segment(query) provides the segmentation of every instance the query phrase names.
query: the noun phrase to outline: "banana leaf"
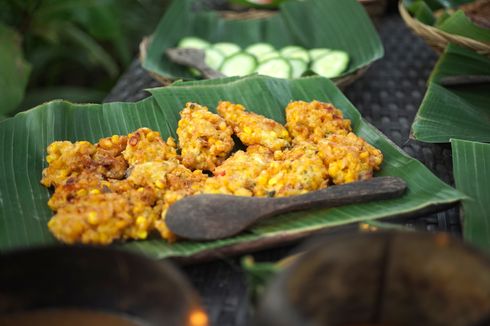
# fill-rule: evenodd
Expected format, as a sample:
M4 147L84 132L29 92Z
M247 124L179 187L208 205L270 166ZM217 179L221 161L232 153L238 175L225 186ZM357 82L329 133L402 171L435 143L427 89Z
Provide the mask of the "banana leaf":
M410 13L418 20L424 24L434 26L447 33L464 36L485 43L490 43L490 30L482 27L476 24L465 14L463 10L454 10L464 4L472 3L476 0L454 0L450 1L442 0L403 0L403 4Z
M383 49L380 39L364 9L356 0L345 0L341 1L329 0L288 1L280 5L279 12L271 17L260 19L234 20L221 18L216 11L192 11L193 0L177 0L172 3L157 27L142 62L143 67L153 73L169 79L191 79L195 78L186 68L170 62L165 55L165 50L176 46L183 37L196 36L207 40L212 43L223 41L232 42L244 47L256 42L267 42L278 48L288 45L297 45L307 48L315 48L324 47L344 50L350 57L350 64L344 75L351 73L382 57Z
M46 145L55 140L88 140L93 142L102 137L114 134L126 134L140 127L147 127L160 131L163 137L175 136L179 112L188 100L214 108L219 100L228 100L244 104L250 110L284 123L284 107L292 100L318 100L331 102L343 110L345 116L351 119L355 132L383 151L385 159L378 175L394 175L403 178L408 184L408 192L398 199L327 209L322 209L281 215L264 222L237 236L217 241L203 242L181 241L171 244L156 238L143 241L129 241L115 246L127 250L134 250L154 258L197 256L212 252L233 252L238 248L258 248L288 239L300 238L310 233L334 226L396 215L401 216L409 215L451 204L463 198L462 194L444 183L430 172L424 165L407 155L370 124L361 118L360 114L331 81L320 77L311 77L293 80L284 80L255 75L247 77L174 84L168 87L151 89L151 97L136 103L74 104L63 101L53 101L17 115L0 123L0 181L0 251L24 247L52 244L56 242L49 232L46 225L52 214L46 204L51 192L40 184L41 170L45 167Z
M438 26L441 30L451 34L459 35L474 39L481 42L490 43L490 29L484 28L477 25L470 20L461 9L457 11L446 19Z
M479 75L490 75L490 58L478 54L468 49L450 44L444 53L439 59L431 75L428 89L412 125L412 137L421 141L435 143L449 142L450 138L454 138L487 142L490 141L490 107L489 103L490 83L477 85L458 86L446 87L439 85L442 78L450 76Z
M489 199L490 191L490 144L454 139L451 142L453 156L454 176L457 189L465 193L469 198L463 200L463 236L465 240L487 251L490 251L490 203Z

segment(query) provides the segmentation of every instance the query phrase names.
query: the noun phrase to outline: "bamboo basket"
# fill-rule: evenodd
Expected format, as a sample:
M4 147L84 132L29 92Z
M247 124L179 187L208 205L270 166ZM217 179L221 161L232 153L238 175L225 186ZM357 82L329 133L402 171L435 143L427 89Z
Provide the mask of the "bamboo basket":
M414 33L418 35L430 46L438 53L442 53L448 44L448 43L452 43L469 48L482 55L490 57L490 44L488 43L482 42L466 37L445 32L435 27L424 24L413 17L412 17L403 4L403 0L400 0L398 5L400 14L406 24Z

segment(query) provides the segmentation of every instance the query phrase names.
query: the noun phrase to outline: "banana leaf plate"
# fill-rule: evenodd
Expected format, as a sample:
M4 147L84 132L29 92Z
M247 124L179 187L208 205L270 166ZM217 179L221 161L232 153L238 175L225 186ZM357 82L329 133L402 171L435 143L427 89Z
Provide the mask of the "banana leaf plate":
M140 241L129 241L114 246L126 250L133 250L157 259L172 257L199 259L237 253L279 244L301 238L330 227L386 217L416 215L452 205L464 198L462 194L441 181L421 163L407 155L378 130L361 118L360 114L331 81L317 76L291 80L285 80L254 75L243 78L230 78L202 81L178 82L168 87L151 89L151 97L136 103L76 104L61 101L53 101L17 115L0 123L0 251L6 251L21 247L39 246L57 243L48 231L47 222L52 214L47 205L50 192L40 184L41 172L45 165L46 146L54 140L86 140L94 142L100 138L115 134L126 134L140 127L147 127L160 131L163 137L174 136L180 111L188 101L200 103L214 110L219 100L228 100L243 104L250 110L284 123L284 109L290 100L317 100L331 102L343 111L346 117L351 119L354 131L369 142L382 150L385 160L378 175L390 175L402 177L408 183L408 191L404 196L392 200L286 214L270 219L237 236L221 240L205 242L179 241L171 245L157 238Z
M412 126L411 136L420 141L435 143L444 143L453 138L484 142L490 142L490 86L490 82L476 84L445 86L443 80L449 77L458 77L464 79L470 76L490 76L490 58L463 47L452 44L449 44L444 53L439 59L431 75L428 88Z
M212 43L221 42L234 42L243 48L255 42L266 42L278 48L290 45L298 45L308 49L324 47L343 50L349 54L350 58L349 68L340 76L335 79L336 83L343 86L358 78L372 62L382 57L384 53L383 47L379 37L363 7L355 0L324 0L288 1L281 4L277 14L255 19L230 19L223 17L216 11L192 11L194 0L175 0L170 6L150 39L142 42L140 47L142 66L160 81L164 83L178 79L196 79L185 67L175 64L166 58L165 50L176 46L181 39L188 36L196 36L207 40Z

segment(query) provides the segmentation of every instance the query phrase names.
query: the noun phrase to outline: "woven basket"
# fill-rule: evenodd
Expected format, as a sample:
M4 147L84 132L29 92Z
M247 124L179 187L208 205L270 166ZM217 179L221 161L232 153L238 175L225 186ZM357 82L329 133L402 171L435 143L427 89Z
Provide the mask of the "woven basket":
M442 53L448 44L451 43L466 47L471 49L482 55L490 57L490 44L482 42L466 37L448 33L441 30L435 27L424 24L412 17L403 4L403 0L399 0L399 11L402 18L410 29L419 36L438 53Z

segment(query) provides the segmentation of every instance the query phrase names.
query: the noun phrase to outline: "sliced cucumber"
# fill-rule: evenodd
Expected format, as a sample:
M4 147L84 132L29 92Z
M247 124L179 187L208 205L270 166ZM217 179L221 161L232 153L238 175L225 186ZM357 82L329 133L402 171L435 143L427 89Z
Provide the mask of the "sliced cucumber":
M280 50L280 54L284 57L290 59L300 59L306 62L310 62L310 58L307 50L299 46L286 46Z
M211 68L218 71L225 59L225 55L223 53L216 49L211 47L212 48L209 48L205 49L205 63Z
M331 52L331 49L325 48L313 48L315 49L311 49L307 52L309 52L310 59L313 61L325 55L329 52Z
M307 70L308 63L300 59L296 59L292 58L294 59L288 59L289 62L291 66L292 70L291 78L297 78L301 77L303 73Z
M257 61L254 55L244 52L239 52L225 59L220 69L223 74L227 76L242 76L250 74L254 72L257 65Z
M271 45L267 43L256 43L249 46L245 49L245 52L249 53L257 57L258 58L263 55L270 52L274 52L275 48Z
M182 39L181 39L178 45L179 48L186 48L205 49L209 47L210 47L210 43L200 38L196 37L186 37Z
M291 65L287 59L281 57L273 58L263 62L259 64L256 70L257 73L263 75L279 78L291 78L292 74L292 69Z
M216 49L223 53L225 57L228 57L241 51L241 47L236 44L228 42L219 42L221 43L216 43L212 45L212 48Z
M274 52L269 52L261 55L257 57L258 62L260 63L266 61L270 59L281 57L281 55L276 51L272 51Z
M349 61L349 57L347 53L339 50L333 50L328 53L314 61L311 66L311 70L319 75L324 77L331 78L338 76L347 68Z

